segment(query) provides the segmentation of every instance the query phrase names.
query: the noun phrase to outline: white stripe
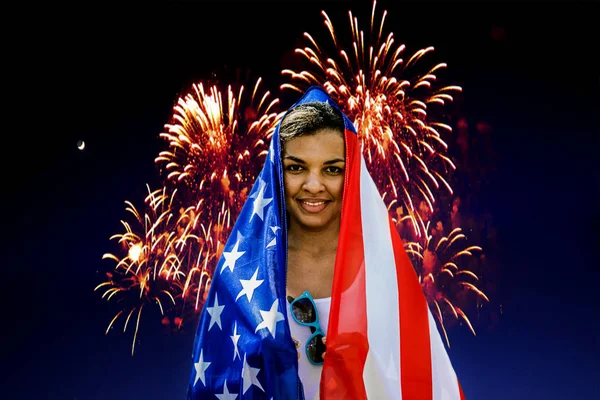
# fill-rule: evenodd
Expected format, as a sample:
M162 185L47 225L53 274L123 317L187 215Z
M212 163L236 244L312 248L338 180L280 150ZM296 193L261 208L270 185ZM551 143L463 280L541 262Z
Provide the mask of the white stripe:
M436 325L434 318L429 309L428 310L432 365L432 374L433 400L460 400L460 393L458 387L458 383L456 375L449 358Z
M369 399L402 399L400 380L400 343L397 276L389 222L389 215L381 196L366 168L364 159L361 155L360 192L361 214L365 262L367 330L369 347L363 372L366 394Z

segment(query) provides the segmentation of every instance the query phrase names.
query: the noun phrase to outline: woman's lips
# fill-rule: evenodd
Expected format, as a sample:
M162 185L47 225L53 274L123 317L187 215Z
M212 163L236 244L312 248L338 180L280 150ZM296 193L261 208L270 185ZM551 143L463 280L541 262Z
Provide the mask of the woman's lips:
M324 200L298 200L298 202L301 208L305 211L309 213L317 213L323 211L326 207L328 203L328 201Z

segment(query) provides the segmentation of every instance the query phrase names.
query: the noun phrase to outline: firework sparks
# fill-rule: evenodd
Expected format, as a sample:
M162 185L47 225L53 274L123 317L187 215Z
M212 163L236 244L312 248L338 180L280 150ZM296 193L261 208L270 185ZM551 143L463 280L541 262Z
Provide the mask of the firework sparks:
M169 196L162 190L151 192L148 186L149 194L144 201L148 211L142 215L131 202L126 201L127 206L126 210L134 216L136 225L121 221L125 229L125 233L113 235L110 240L116 239L125 248L125 255L121 258L109 253L104 255L102 259L112 259L117 263L113 272L107 274L108 280L98 285L94 290L105 289L102 297L109 301L114 297L118 303L125 303L125 307L115 315L108 327L107 334L120 316L126 316L123 332L127 331L131 317L135 317L135 329L132 346L132 354L134 353L136 340L143 307L150 304L157 304L163 314L166 305L176 303L172 284L182 278L181 261L175 252L176 234L171 228L178 224L171 212L173 196Z
M132 349L133 355L142 311L146 306L157 304L163 317L163 323L170 320L165 316L169 311L175 314L174 323L180 327L185 315L195 315L203 305L212 279L213 272L235 220L268 150L267 143L282 115L272 111L278 103L278 99L270 100L269 92L261 94L259 78L248 100L243 85L236 95L229 86L224 101L222 92L214 85L206 92L202 84L193 85L191 92L177 101L171 121L160 136L168 143L168 149L160 153L155 161L164 170L165 185L161 190L151 191L145 201L146 212L142 215L129 201L126 208L135 219L133 224L123 221L124 233L112 236L123 246L123 257L105 253L104 258L114 260L117 264L113 272L107 273L108 280L98 285L95 290L104 289L103 297L108 301L114 298L122 306L108 326L107 334L121 316L125 319L124 333L133 317L136 321Z
M109 324L107 333L121 315L126 318L124 331L133 317L136 322L132 355L143 307L156 303L164 316L168 309L176 310L175 325L181 326L184 315L196 315L204 303L216 265L232 227L268 151L267 144L283 114L274 112L279 99L271 99L269 92L260 92L260 78L248 95L242 85L237 93L229 86L224 93L216 86L193 85L190 91L177 101L171 119L160 136L167 146L155 159L165 180L163 189L152 193L146 200L147 211L143 218L130 202L128 209L135 217L140 233L135 234L130 225L124 222L126 233L114 236L124 247L125 254L122 258L109 254L104 256L117 262L115 272L108 274L109 279L95 289L105 288L104 299L116 298L124 305ZM398 222L408 226L412 234L402 236L427 298L449 344L444 319L448 314L461 319L476 333L455 295L459 290L475 292L478 297L487 301L487 296L476 287L477 275L459 267L458 259L482 248L474 246L456 250L464 236L458 229L438 241L426 234L437 198L444 193L451 194L450 175L456 168L447 154L448 146L444 139L453 129L438 116L440 108L453 101L452 93L461 91L461 87L436 85L437 73L447 66L442 63L425 69L420 66L433 47L420 50L403 60L405 45L396 46L392 32L384 38L385 10L380 22L376 23L374 2L368 35L359 29L358 20L349 12L352 43L346 51L326 13L322 13L336 57L332 57L307 33L308 46L295 51L310 62L310 70L298 72L286 69L281 73L291 79L280 88L303 92L308 86L316 84L324 87L356 126L368 166L389 210L396 210Z
M160 152L155 162L164 169L166 176L166 186L173 190L178 190L183 207L189 207L187 203L195 204L196 210L202 210L199 224L189 229L202 247L188 246L189 258L195 253L202 255L203 264L202 268L196 263L189 276L198 273L210 279L235 220L260 169L268 150L268 143L282 114L273 111L280 100L270 98L270 92L260 92L261 78L256 81L249 98L245 94L245 89L242 85L236 95L229 85L225 99L217 86L211 86L206 92L202 84L193 85L191 92L178 100L170 123L165 125L166 132L159 134L168 144L168 150ZM194 310L198 310L203 304L196 295ZM190 291L190 284L186 284L183 291L184 299Z
M155 161L166 169L167 181L186 191L194 197L213 207L208 217L214 217L224 201L227 207L239 211L252 184L260 169L261 162L267 153L267 143L274 131L277 122L282 115L271 111L279 103L278 99L269 100L270 96L269 91L259 97L258 92L261 80L259 78L251 94L249 104L245 106L243 85L237 94L229 87L226 94L226 100L215 85L205 92L203 85L193 85L192 92L180 99L175 107L171 123L164 126L167 131L159 136L167 141L169 149L161 152Z
M446 64L440 63L420 73L410 73L414 70L423 71L413 66L432 51L433 47L420 50L405 60L401 58L405 49L405 45L395 46L393 32L384 37L384 22L387 15L385 10L378 26L375 25L375 5L374 1L369 34L360 30L358 20L349 12L352 45L346 50L339 39L332 22L323 10L322 14L333 46L331 56L307 33L303 34L310 44L295 51L309 61L310 69L299 72L287 69L282 71L283 75L290 78L291 82L283 84L281 88L303 92L310 85L322 85L353 122L357 130L364 154L370 170L385 201L390 206L398 202L413 220L414 233L417 238L425 233L420 231L415 208L423 200L432 211L436 200L435 193L441 189L453 193L447 175L455 169L455 165L445 154L448 148L442 135L453 131L449 125L435 118L436 112L428 112L435 107L441 107L453 101L452 93L462 91L459 86L438 86L436 73L445 68Z
M360 29L358 19L349 11L350 43L346 46L334 27L333 22L323 10L322 14L330 41L326 46L321 45L308 33L304 33L307 46L295 50L309 65L302 72L286 69L281 74L289 79L280 89L302 92L311 85L319 85L324 87L356 127L368 167L397 226L401 227L404 243L419 277L426 297L437 318L449 346L444 317L446 313L464 321L475 335L474 329L456 295L465 291L476 293L478 298L488 301L487 296L476 287L478 277L471 271L458 267L482 248L475 246L457 249L465 238L458 228L447 237L435 240L427 233L432 215L437 212L435 205L439 197L451 196L454 192L449 182L456 167L449 156L445 137L452 133L452 127L441 118L443 108L453 101L453 95L463 90L458 86L446 86L438 84L438 74L448 66L442 63L423 66L435 48L430 47L419 50L404 59L406 46L395 44L394 33L385 33L384 25L387 15L386 10L377 21L374 1L368 33Z
M462 267L461 259L465 257L472 257L474 252L481 253L483 248L476 246L463 247L466 237L460 228L456 228L446 237L435 238L431 235L426 236L421 242L405 242L405 249L412 263L416 270L430 307L438 322L446 340L448 347L450 346L445 323L444 316L450 316L456 319L462 319L475 336L475 331L464 310L459 305L459 294L469 291L474 293L478 298L489 302L488 298L475 284L479 281L479 277L472 271ZM427 232L428 225L422 228Z

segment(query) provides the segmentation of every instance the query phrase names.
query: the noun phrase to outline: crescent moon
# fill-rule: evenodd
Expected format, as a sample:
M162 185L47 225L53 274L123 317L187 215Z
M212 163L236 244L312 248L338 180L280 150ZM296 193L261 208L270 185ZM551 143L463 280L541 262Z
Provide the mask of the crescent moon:
M82 140L80 140L79 142L78 140L77 147L79 150L83 150L85 147L85 142Z

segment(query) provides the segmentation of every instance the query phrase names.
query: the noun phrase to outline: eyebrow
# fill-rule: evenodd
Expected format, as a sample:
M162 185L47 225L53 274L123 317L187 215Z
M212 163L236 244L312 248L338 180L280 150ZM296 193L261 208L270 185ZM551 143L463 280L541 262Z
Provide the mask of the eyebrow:
M286 155L285 157L284 155L284 159L288 159L297 163L302 164L306 164L306 162L305 161L301 159L290 155ZM323 162L324 165L329 165L334 164L340 162L345 162L345 160L344 159L337 158Z

